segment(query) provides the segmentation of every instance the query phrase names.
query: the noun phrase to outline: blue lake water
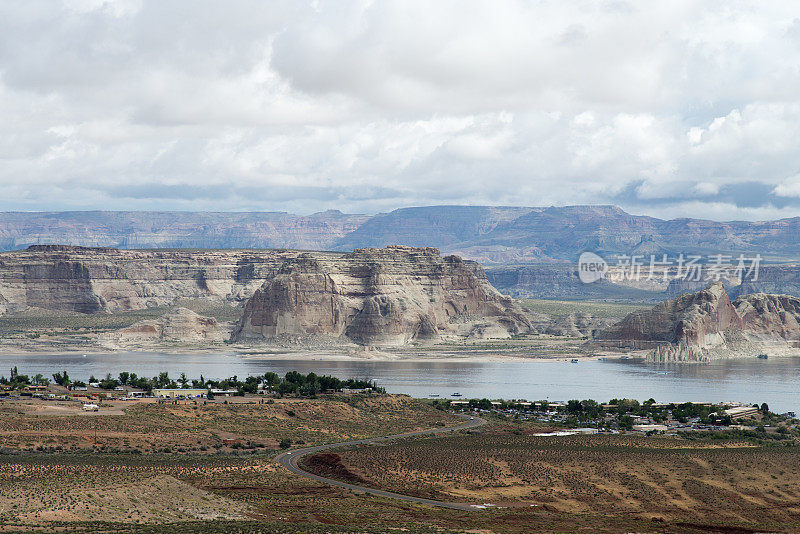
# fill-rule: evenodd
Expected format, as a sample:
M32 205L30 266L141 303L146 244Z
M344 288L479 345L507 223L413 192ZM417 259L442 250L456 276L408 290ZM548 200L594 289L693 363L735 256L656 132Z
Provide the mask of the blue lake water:
M585 361L578 363L545 361L457 362L291 360L260 359L232 354L175 354L140 352L106 354L74 354L22 355L0 354L0 374L8 376L10 367L17 365L21 373L31 375L41 373L49 377L53 372L66 370L73 379L86 379L93 374L98 377L128 371L150 377L167 370L173 378L185 371L190 378L201 376L216 379L236 375L240 378L273 370L282 375L291 370L333 375L342 378L371 378L392 393L403 393L418 397L438 396L446 398L456 391L465 397L542 400L594 399L603 402L618 396L645 400L653 396L658 402L715 401L767 402L773 411L800 411L800 358L775 358L768 360L723 360L706 364L682 364L662 365L631 361Z

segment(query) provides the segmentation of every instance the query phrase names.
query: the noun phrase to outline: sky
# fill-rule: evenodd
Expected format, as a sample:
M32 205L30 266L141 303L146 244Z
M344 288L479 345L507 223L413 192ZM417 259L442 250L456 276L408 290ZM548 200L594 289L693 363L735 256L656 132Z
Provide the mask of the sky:
M800 215L800 2L543 0L332 1L268 0L3 0L0 13L0 210L182 210L315 212L333 208L352 213L377 213L408 206L447 204L546 206L580 204L617 204L632 213L666 217L757 220Z

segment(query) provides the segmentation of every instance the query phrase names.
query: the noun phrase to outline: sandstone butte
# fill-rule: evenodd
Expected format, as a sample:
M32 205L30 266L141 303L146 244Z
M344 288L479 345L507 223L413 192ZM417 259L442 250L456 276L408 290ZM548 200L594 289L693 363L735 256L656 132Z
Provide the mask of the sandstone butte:
M759 293L744 295L731 302L723 284L718 282L694 293L687 293L661 303L649 310L632 313L619 322L598 335L598 339L649 343L654 345L647 358L659 362L679 361L703 361L716 358L755 357L762 353L781 355L798 353L800 338L800 299L792 296Z
M193 250L178 249L128 250L57 245L37 245L21 251L0 253L0 313L36 308L81 313L105 313L174 305L182 299L200 299L244 307L244 314L232 337L236 341L259 341L274 337L315 335L333 337L365 344L400 343L412 340L433 340L442 336L503 337L530 331L531 325L523 310L509 298L502 295L490 285L480 264L453 256L442 257L437 249L391 246L384 249L360 249L350 253L285 250ZM129 342L172 339L161 324L174 319L166 316L158 321L138 324L107 341ZM185 333L194 341L193 326L184 321ZM217 337L215 328L207 328L209 340Z
M513 300L500 294L488 282L479 264L452 256L441 257L438 249L390 246L382 249L365 248L337 257L319 257L312 254L304 254L285 262L276 276L266 281L245 304L244 313L232 336L232 341L259 341L288 336L324 336L369 345L404 344L413 341L429 341L451 336L479 338L486 337L507 337L532 330L524 312Z

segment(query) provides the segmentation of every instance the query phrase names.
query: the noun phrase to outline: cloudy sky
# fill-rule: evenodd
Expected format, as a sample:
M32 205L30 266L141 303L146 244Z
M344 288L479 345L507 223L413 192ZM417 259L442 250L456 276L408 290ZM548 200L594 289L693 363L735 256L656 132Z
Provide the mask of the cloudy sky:
M440 204L548 205L614 203L634 213L725 219L758 219L800 215L800 4L793 1L746 2L574 0L531 1L473 0L323 1L83 0L3 0L0 11L0 210L145 209L210 210L275 210L307 213L332 208L369 214L405 206Z

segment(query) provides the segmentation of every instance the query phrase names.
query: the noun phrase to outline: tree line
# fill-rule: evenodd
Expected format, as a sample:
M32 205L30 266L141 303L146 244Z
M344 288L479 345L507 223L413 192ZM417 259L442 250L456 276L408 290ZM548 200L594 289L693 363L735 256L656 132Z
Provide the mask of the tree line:
M274 372L268 372L262 375L249 376L241 380L236 375L219 380L207 379L202 375L198 378L189 379L185 373L174 379L170 377L168 372L162 372L152 378L140 377L136 373L124 371L114 377L109 373L99 380L92 374L87 383L105 390L112 390L120 386L127 386L149 392L155 389L208 389L232 390L241 395L256 393L260 387L280 395L292 395L311 396L328 391L338 391L344 389L365 389L384 394L386 389L377 386L374 380L352 378L343 380L333 376L317 374L313 372L305 374L295 371L289 371L282 377ZM51 380L38 373L33 379L27 375L20 374L16 366L11 369L10 379L0 375L0 384L16 389L20 389L32 385L48 385ZM52 381L61 386L70 389L87 386L86 382L79 380L73 380L66 370L52 374Z

